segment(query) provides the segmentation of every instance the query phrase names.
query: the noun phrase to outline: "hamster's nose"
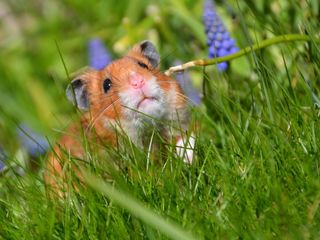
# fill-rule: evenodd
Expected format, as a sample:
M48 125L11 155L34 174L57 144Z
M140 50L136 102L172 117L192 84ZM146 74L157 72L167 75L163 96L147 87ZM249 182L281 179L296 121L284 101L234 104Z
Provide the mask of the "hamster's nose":
M141 75L134 72L133 72L130 74L129 81L132 87L138 89L136 88L141 88L145 83L144 79Z

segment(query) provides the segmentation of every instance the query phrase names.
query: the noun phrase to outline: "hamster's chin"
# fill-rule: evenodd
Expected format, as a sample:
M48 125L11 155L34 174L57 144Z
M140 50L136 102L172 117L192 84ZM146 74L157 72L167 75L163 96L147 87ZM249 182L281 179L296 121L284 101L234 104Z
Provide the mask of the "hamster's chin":
M162 104L159 100L151 98L145 98L139 103L137 109L141 114L145 114L147 118L149 116L155 118L161 118L164 114L165 110L165 106L163 106L163 102Z

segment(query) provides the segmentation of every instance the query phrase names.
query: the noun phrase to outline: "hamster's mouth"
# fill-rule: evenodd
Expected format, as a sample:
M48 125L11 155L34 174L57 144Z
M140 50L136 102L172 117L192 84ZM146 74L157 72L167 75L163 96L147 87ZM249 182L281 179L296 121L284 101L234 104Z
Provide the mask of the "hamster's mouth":
M145 96L138 102L137 109L142 108L147 105L153 102L158 101L158 99L154 97L147 97Z

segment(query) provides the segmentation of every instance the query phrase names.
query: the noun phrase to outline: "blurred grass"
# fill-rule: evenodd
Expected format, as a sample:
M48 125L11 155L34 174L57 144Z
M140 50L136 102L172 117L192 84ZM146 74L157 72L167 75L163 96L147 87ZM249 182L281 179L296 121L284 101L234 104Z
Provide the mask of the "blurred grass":
M133 148L126 152L115 149L107 149L104 159L100 159L92 152L88 152L88 157L94 163L93 171L100 175L111 175L113 184L140 201L148 208L177 223L200 239L230 238L291 239L316 239L320 237L319 129L319 110L314 104L312 94L319 96L319 76L320 56L319 45L312 43L290 43L270 47L231 62L231 71L219 75L214 66L192 70L191 74L197 86L205 85L203 105L193 111L193 116L200 124L197 146L197 157L194 165L186 166L171 153L160 163L148 162L147 153ZM55 129L64 129L76 116L74 109L66 100L64 90L68 82L56 43L60 49L68 71L72 73L87 64L86 42L92 37L101 37L115 57L121 56L133 44L143 39L150 39L156 44L162 56L162 70L166 69L177 59L184 61L207 57L207 52L202 25L202 1L180 0L172 2L167 0L159 1L101 1L90 4L85 1L31 1L14 0L0 2L0 123L0 144L4 146L9 156L8 162L15 162L23 157L16 139L16 125L23 122L45 135L54 143L59 134ZM4 239L118 239L165 238L157 229L145 224L117 205L116 201L89 189L84 189L78 193L74 192L65 200L53 201L47 198L42 180L42 171L35 173L28 172L22 177L10 170L5 176L0 176L0 237ZM275 1L258 0L254 1L217 1L218 10L241 48L257 41L281 34L300 33L319 38L319 4L317 0ZM120 169L115 170L106 163L110 159L116 159ZM230 18L230 12L235 14L235 18ZM310 82L310 89L306 84L305 80Z

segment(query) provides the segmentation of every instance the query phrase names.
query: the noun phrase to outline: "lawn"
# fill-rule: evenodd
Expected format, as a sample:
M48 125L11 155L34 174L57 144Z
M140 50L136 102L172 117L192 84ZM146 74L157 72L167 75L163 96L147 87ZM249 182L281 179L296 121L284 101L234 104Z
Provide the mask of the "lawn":
M162 57L160 69L164 71L177 63L208 58L209 51L203 17L203 1L181 0L174 1L112 0L95 2L66 0L62 1L13 0L0 2L0 145L4 150L7 159L0 158L6 166L0 172L0 239L235 239L320 239L320 233L320 120L320 65L319 30L320 6L317 0L299 0L216 1L215 9L240 50L284 34L301 34L309 36L309 41L296 41L279 43L253 51L231 60L227 71L221 71L217 65L190 68L179 77L190 99L190 113L193 123L197 123L195 157L192 165L186 164L176 156L173 145L163 145L168 150L166 154L151 153L132 144L124 135L125 148L105 146L102 154L92 149L87 150L86 159L89 163L85 175L85 184L76 192L71 186L65 198L51 198L43 181L44 165L48 154L31 156L24 147L18 130L22 123L44 137L50 150L69 124L79 120L79 114L65 96L65 89L74 73L88 65L94 65L92 52L88 52L88 43L93 39L99 39L112 59L123 56L130 47L141 40L148 39L156 45Z

